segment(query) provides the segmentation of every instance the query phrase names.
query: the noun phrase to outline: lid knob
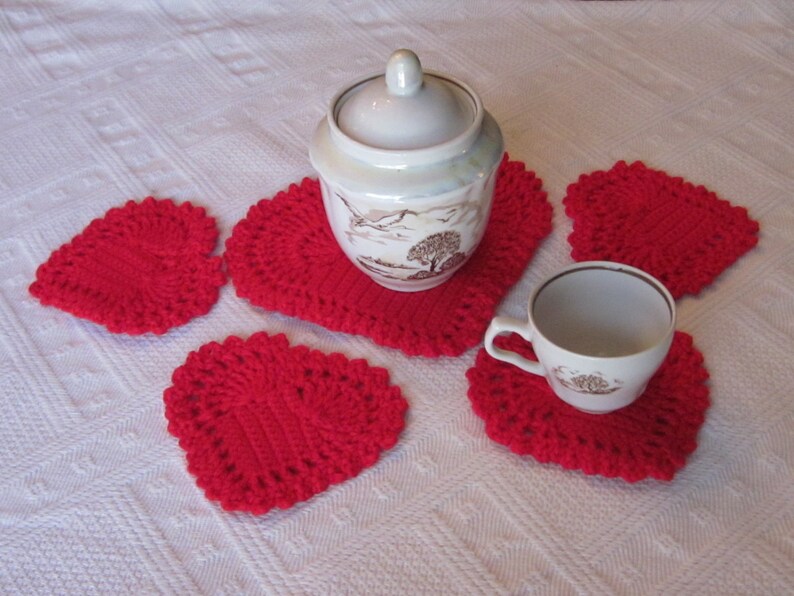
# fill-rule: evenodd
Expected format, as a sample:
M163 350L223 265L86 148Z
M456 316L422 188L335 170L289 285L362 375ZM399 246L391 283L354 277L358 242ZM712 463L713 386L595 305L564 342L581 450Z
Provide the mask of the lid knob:
M392 53L387 63L385 76L388 90L391 95L400 96L413 96L420 89L423 83L423 73L420 61L415 53L407 49L399 49Z

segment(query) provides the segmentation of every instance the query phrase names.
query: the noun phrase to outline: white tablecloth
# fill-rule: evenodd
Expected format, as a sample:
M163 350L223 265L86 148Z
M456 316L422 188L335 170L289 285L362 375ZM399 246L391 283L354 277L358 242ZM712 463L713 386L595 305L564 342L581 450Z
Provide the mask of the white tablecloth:
M794 5L789 0L591 3L338 1L257 3L163 0L96 2L2 2L0 8L0 443L0 593L415 594L633 593L784 594L794 590L794 196ZM503 129L508 152L542 177L555 211L553 232L496 312L519 317L533 283L571 261L567 237L572 227L560 204L567 185L584 173L635 159L714 190L761 221L760 244L699 295L680 300L679 329L692 334L709 370L712 404L688 465L671 482L606 480L515 455L486 437L483 423L470 409L464 372L473 364L476 348L458 358L422 359L249 305L227 285L212 312L162 336L124 337L39 303L26 292L38 264L107 208L150 195L193 201L217 219L223 243L251 204L312 173L307 144L334 91L355 77L381 69L392 49L413 47L428 68L452 73L472 84ZM400 443L367 472L291 509L260 516L227 513L206 499L186 470L184 453L166 429L162 392L188 353L206 342L260 331L284 332L291 341L387 367L411 405Z

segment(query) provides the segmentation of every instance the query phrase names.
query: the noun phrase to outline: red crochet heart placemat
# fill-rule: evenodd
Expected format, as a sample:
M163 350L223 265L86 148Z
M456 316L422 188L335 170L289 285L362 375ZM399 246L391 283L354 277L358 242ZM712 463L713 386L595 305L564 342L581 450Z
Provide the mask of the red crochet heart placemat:
M661 280L676 299L687 293L696 294L757 243L759 227L757 222L749 218L746 209L732 205L705 188L648 168L641 161L628 165L621 160L608 171L599 171L580 176L579 180L568 187L564 203L567 215L573 219L573 231L569 237L575 261L604 260L622 262L642 269Z
M173 385L164 391L165 414L169 422L168 427L186 453L188 468L209 499L219 501L224 509L262 514L275 507L287 508L352 477L377 461L382 451L394 446L403 428L408 405L397 386L390 385L387 370L370 366L363 360L349 360L341 354L327 355L303 346L290 347L284 335L269 336L262 331L245 340L232 336L222 343L212 342L191 353L184 364L173 372Z
M474 410L485 422L487 436L521 455L531 455L541 463L556 463L568 469L581 470L586 474L622 478L631 483L648 478L669 480L685 465L686 459L697 447L696 439L709 405L708 375L701 354L693 345L691 336L677 331L671 349L663 365L651 380L645 392L633 404L612 413L597 415L583 413L557 398L543 377L525 373L516 367L492 358L481 348L473 368L467 371L469 386L468 394ZM497 338L498 345L534 360L532 348L516 334Z
M105 326L111 332L135 335L149 332L160 334L208 312L218 299L219 289L225 282L221 257L209 257L214 248L218 234L214 219L206 215L204 210L186 202L178 206L168 199L160 200L148 197L140 203L129 201L122 207L111 208L102 218L95 219L79 234L51 254L48 260L37 269L36 278L28 290L45 305L53 306L77 316Z
M430 357L458 355L478 344L496 307L511 286L519 279L541 240L550 232L552 211L540 180L521 163L505 159L500 167L489 226L480 246L467 264L448 281L434 289L413 293L391 291L376 284L349 262L335 242L326 219L318 182L309 178L268 200L260 200L236 226L226 244L225 260L238 295L267 310L280 312L322 325L331 330L367 336L379 344L399 349L407 354Z

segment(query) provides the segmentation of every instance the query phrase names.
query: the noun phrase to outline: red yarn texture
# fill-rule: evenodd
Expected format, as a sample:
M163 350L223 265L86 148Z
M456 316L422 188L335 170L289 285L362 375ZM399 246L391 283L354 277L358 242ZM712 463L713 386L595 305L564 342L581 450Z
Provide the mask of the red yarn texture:
M378 344L402 350L405 354L431 357L456 356L478 344L497 306L507 291L521 276L541 240L550 232L552 210L539 179L520 162L504 160L500 167L489 226L479 247L468 263L448 281L436 288L416 293L397 292L380 287L348 261L335 241L325 216L318 182L309 178L268 200L260 200L236 226L226 244L225 260L238 295L267 310L279 312L319 324L331 330L367 336Z
M81 233L52 253L47 261L39 267L29 291L45 305L53 306L77 316L105 326L110 332L136 335L149 332L161 334L200 315L206 314L218 299L219 289L225 282L221 257L209 257L215 246L218 234L214 219L207 216L204 210L187 202L177 206L171 200L148 197L140 203L129 201L122 207L112 208L101 218L93 220Z
M363 360L349 360L341 354L327 355L303 346L290 347L284 335L269 336L262 331L245 340L232 336L222 343L210 342L191 354L172 376L173 385L164 391L165 412L169 429L186 452L188 468L209 499L219 501L223 509L263 514L275 507L287 508L352 477L377 461L382 451L394 446L403 428L408 405L397 386L390 385L387 370L370 366Z
M687 293L696 294L758 242L759 223L749 218L746 209L732 205L705 188L648 168L641 161L628 165L621 160L608 171L598 171L582 176L568 187L564 203L567 215L573 219L573 231L569 237L574 261L607 260L621 262L643 269L663 282L676 299Z
M479 351L475 364L466 374L470 384L468 394L474 410L485 421L487 436L521 455L531 455L541 463L556 463L570 470L580 470L586 474L622 478L629 482L650 478L669 480L685 465L686 459L697 447L696 438L709 405L708 376L701 354L693 345L691 336L677 331L671 349L661 368L651 380L644 394L628 406L612 413L597 415L583 413L557 398L544 378L524 372L516 367L491 358L483 349ZM532 348L518 336L513 334L496 340L502 346L534 360Z

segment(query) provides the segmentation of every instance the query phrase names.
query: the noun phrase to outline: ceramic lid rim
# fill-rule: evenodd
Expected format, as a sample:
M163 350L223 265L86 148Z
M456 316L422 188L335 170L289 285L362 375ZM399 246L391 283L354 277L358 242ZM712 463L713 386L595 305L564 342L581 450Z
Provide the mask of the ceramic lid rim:
M377 167L396 168L425 165L449 159L464 152L467 147L471 146L479 134L482 124L484 111L481 100L470 86L454 77L426 69L423 75L434 77L463 90L472 100L474 107L474 118L468 127L460 134L439 144L413 149L386 149L372 146L353 139L340 128L337 122L338 113L347 97L363 84L383 76L383 73L370 74L360 78L341 90L332 98L326 116L331 136L334 142L340 149L354 157Z

